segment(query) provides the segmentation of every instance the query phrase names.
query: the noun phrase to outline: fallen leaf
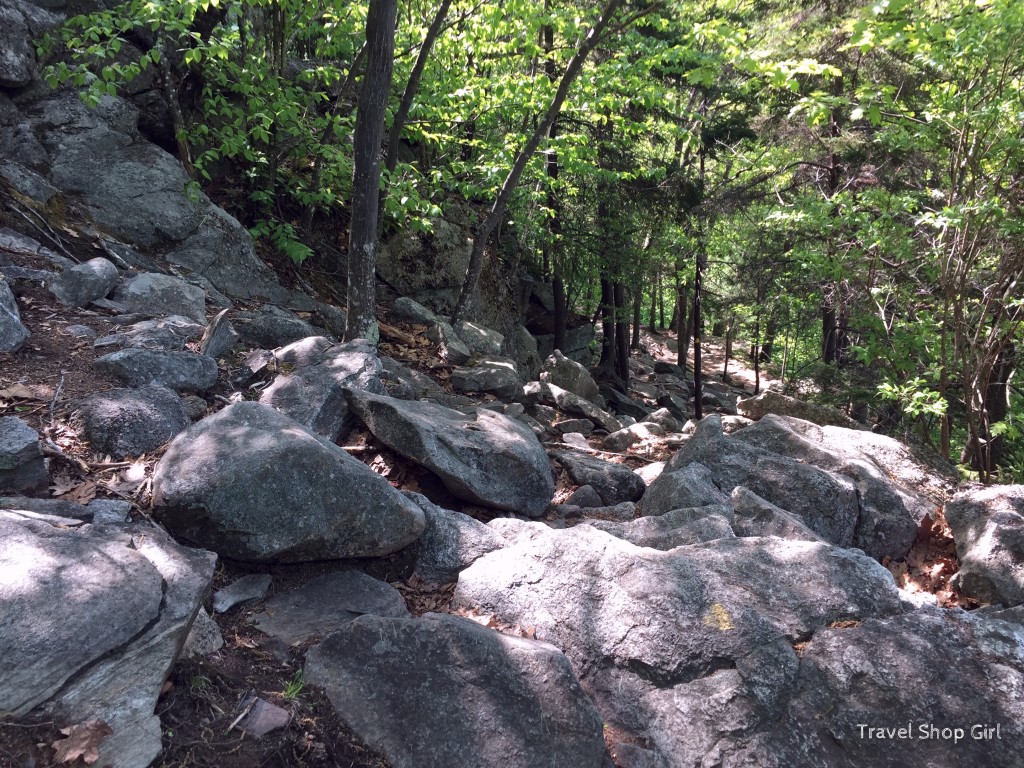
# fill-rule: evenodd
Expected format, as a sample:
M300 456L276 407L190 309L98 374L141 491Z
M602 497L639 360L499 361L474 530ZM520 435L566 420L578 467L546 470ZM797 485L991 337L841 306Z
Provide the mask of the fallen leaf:
M86 504L94 499L96 495L97 484L91 480L86 480L74 486L71 490L57 496L64 500L76 502L80 504Z
M38 394L37 390L22 384L15 384L10 387L4 389L0 389L0 398L17 399L25 399L42 400L43 398Z
M53 476L51 487L52 496L59 497L73 490L79 482L64 474L58 474Z
M104 738L114 732L103 720L94 719L62 729L61 733L68 738L55 740L51 745L56 751L55 757L59 763L71 763L81 758L85 764L91 765L98 761L99 757L98 747Z

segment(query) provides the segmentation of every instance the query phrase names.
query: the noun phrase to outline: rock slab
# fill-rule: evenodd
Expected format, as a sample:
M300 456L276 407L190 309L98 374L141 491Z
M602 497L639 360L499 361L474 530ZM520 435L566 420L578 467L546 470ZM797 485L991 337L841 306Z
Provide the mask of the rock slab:
M472 416L431 403L403 401L355 390L346 390L349 405L376 438L392 449L435 473L455 497L486 506L536 517L543 513L552 498L554 483L547 455L534 433L518 420L481 408Z
M301 424L259 403L241 401L194 425L174 439L154 471L154 515L174 534L233 559L252 562L296 562L391 554L418 539L425 526L423 511L390 486L386 480L336 446L306 430Z
M49 484L47 466L40 447L38 433L16 416L0 417L0 493L7 492L33 494L45 492Z
M446 615L428 614L420 619L395 619L365 616L355 620L308 653L304 679L324 687L335 710L367 745L380 751L394 768L425 768L529 766L533 768L600 768L605 764L601 717L581 689L565 656L556 647L542 642L500 634L468 620Z
M44 703L61 724L71 724L98 717L114 731L100 744L100 764L119 768L135 768L149 764L161 750L160 720L154 712L160 689L198 611L212 578L216 557L211 553L181 547L160 530L149 526L56 525L9 511L0 513L0 601L5 608L0 628L0 710L23 715Z
M951 527L961 567L953 579L953 583L966 594L983 602L998 603L1011 607L1024 603L1024 486L1012 485L977 489L961 492L945 507L946 520Z

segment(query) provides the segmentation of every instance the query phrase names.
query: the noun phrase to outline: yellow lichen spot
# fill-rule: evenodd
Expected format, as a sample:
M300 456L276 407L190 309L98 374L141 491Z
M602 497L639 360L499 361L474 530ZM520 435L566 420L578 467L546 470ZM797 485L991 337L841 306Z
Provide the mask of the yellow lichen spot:
M710 608L709 612L704 619L704 624L715 628L721 631L727 631L734 628L729 615L724 606L716 601Z

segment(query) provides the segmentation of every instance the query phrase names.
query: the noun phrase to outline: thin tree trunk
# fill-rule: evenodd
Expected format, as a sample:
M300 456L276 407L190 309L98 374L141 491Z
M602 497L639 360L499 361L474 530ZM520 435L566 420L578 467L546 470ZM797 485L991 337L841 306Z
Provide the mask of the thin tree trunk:
M634 286L632 334L630 348L635 349L639 349L640 345L640 337L642 314L642 291L639 285Z
M375 342L378 335L375 308L375 269L377 242L378 195L380 176L380 151L383 137L385 114L392 76L397 0L370 0L366 26L367 49L367 68L360 92L353 140L354 152L353 194L348 257L348 309L345 339L367 338Z
M616 364L615 368L616 374L623 382L628 384L629 374L628 362L629 358L629 331L626 314L625 289L621 282L615 281L613 288L616 326L615 331L616 338L615 357Z
M502 218L515 189L530 160L558 116L572 84L582 69L584 62L598 42L623 0L608 0L599 17L568 64L549 107L516 158L489 213L480 224L475 234L466 275L460 295L452 314L452 321L456 322L464 317L471 307L478 282L483 270L485 248L488 240Z
M562 278L556 274L552 281L554 304L554 348L564 352L566 345L568 308L566 295Z
M602 321L602 354L597 368L608 373L614 374L615 368L615 345L616 337L615 333L614 294L613 283L609 277L603 275L600 279L601 291L601 303L600 310Z
M649 321L649 331L653 334L657 331L656 324L657 297L661 290L661 281L662 279L660 270L655 273L652 288Z

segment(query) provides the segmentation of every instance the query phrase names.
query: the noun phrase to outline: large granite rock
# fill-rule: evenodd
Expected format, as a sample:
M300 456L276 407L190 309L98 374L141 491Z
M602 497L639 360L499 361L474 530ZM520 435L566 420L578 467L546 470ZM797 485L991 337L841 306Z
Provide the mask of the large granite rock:
M0 274L0 352L16 352L30 336L30 332L22 322L16 300L5 277Z
M421 494L407 492L406 496L423 509L426 519L426 528L419 542L419 550L414 573L427 583L445 584L456 581L460 571L472 564L478 558L505 545L504 539L484 524L462 513L438 507Z
M959 493L945 506L945 516L953 534L960 566L952 582L964 593L981 601L1012 606L1024 603L1024 486L1013 485L973 489Z
M537 403L553 406L566 413L578 415L588 418L596 425L610 433L622 429L622 424L609 413L587 399L575 394L556 385L544 382L529 382L523 389L528 402Z
M282 360L296 359L298 366L290 373L280 374L260 396L260 402L268 405L294 419L315 433L337 443L349 431L354 421L344 394L345 388L353 388L381 394L385 391L381 376L384 368L371 343L362 339L331 346L318 353L298 354L297 348L301 341L275 353Z
M370 469L328 441L313 434L297 422L257 402L236 403L201 421L174 439L154 471L153 488L154 515L175 535L213 550L226 557L248 562L292 562L387 555L415 542L425 527L423 512Z
M171 351L136 348L125 348L94 359L94 365L97 370L110 375L127 385L134 387L154 384L182 392L202 392L216 384L218 369L216 361L209 357L186 351Z
M99 744L99 764L122 768L136 768L150 764L161 751L161 727L155 708L161 689L209 587L215 563L214 554L180 547L161 530L148 526L73 525L66 519L0 510L0 602L4 607L4 619L0 623L0 710L20 716L42 706L59 725L71 725L95 718L104 721L113 731Z
M152 451L166 443L189 426L190 422L180 397L166 387L151 385L138 388L117 389L88 396L80 405L78 411L86 437L95 451L118 459L139 456Z
M650 486L648 497L667 496L662 489L677 482L671 475L695 461L709 469L711 482L726 495L740 485L802 520L810 529L834 545L859 547L876 558L887 556L897 559L904 557L916 539L921 519L935 507L929 500L891 480L876 460L856 448L855 436L870 434L852 430L843 430L845 443L836 436L822 434L826 429L793 418L770 415L730 436L723 435L721 417L712 414L700 422L691 438L668 463L665 472Z
M589 485L597 492L603 505L612 506L625 501L634 502L640 500L647 488L642 478L628 467L575 451L556 451L551 453L552 457L565 468L574 483L578 485Z
M0 417L0 493L16 493L35 494L45 492L49 484L49 479L47 466L40 447L38 433L16 416Z
M451 374L451 382L454 389L464 393L479 393L492 394L501 399L512 399L517 397L523 389L514 362L505 358L491 357L481 359L472 367L456 367Z
M450 768L454 766L556 768L599 768L605 765L601 718L581 689L566 658L556 647L542 642L498 633L468 620L447 615L429 614L420 619L399 619L364 616L350 623L308 653L303 679L323 687L338 714L364 742L380 750L392 768Z
M20 161L46 171L46 181L78 205L97 228L137 248L162 251L170 263L191 271L193 277L207 278L218 290L238 299L262 298L291 305L297 302L313 304L280 287L272 271L256 256L251 236L237 221L215 205L203 194L187 194L189 177L175 158L138 135L138 109L125 99L105 97L95 109L85 105L73 90L65 90L23 107L19 118L24 130L13 138L16 155Z
M724 672L702 690L682 695L654 694L647 704L663 713L650 730L653 741L661 751L673 754L670 765L684 765L711 753L724 764L766 768L856 766L1021 766L1020 744L1024 743L1024 632L1019 622L932 609L884 619L870 619L859 625L826 629L816 634L801 653L790 696L767 707L744 706L734 696L743 686L741 674ZM764 727L774 717L786 727Z
M291 311L272 305L266 305L254 312L239 313L235 320L235 328L243 342L264 349L275 349L306 338L321 336L323 332Z
M585 524L566 530L518 530L510 546L483 556L460 574L454 605L493 615L498 622L534 628L538 637L565 649L587 692L593 696L606 721L630 741L653 744L657 766L678 767L707 764L701 761L745 747L752 739L783 731L797 738L803 729L819 727L810 713L780 729L781 715L797 688L801 664L792 646L837 623L898 615L902 610L898 591L886 569L861 553L818 543L765 538L722 538L697 546L683 546L664 552L635 546ZM923 691L908 684L906 696L921 696ZM759 765L751 760L736 765ZM717 764L733 764L715 757Z
M600 394L598 386L588 370L581 364L564 356L561 351L556 350L544 361L541 371L539 381L555 385L594 403L601 407L604 407L604 399Z
M766 390L760 394L737 401L737 410L739 414L756 421L768 414L793 417L824 426L836 426L851 429L864 430L868 427L857 422L838 409L832 407L815 404L789 397L773 390Z
M397 618L407 618L409 613L401 594L393 587L362 572L349 570L320 576L302 586L276 595L266 602L265 610L251 617L248 621L271 638L270 649L286 657L288 649L316 635L324 636L336 631L362 615L370 615Z
M61 304L68 307L77 307L86 306L91 302L106 297L116 286L119 274L116 266L106 258L98 257L64 270L58 277L49 284L48 288Z
M59 23L60 18L38 5L20 0L7 0L0 8L0 88L18 88L30 84L37 75L37 62L34 41L45 32Z
M552 474L546 453L532 431L518 420L481 408L472 416L431 403L403 401L355 390L347 390L348 404L376 438L393 450L434 472L455 497L486 506L534 517L541 515L548 506L554 490Z
M203 290L177 277L156 273L142 273L128 280L115 291L113 299L123 305L131 312L154 317L173 315L181 315L205 326L205 295Z

